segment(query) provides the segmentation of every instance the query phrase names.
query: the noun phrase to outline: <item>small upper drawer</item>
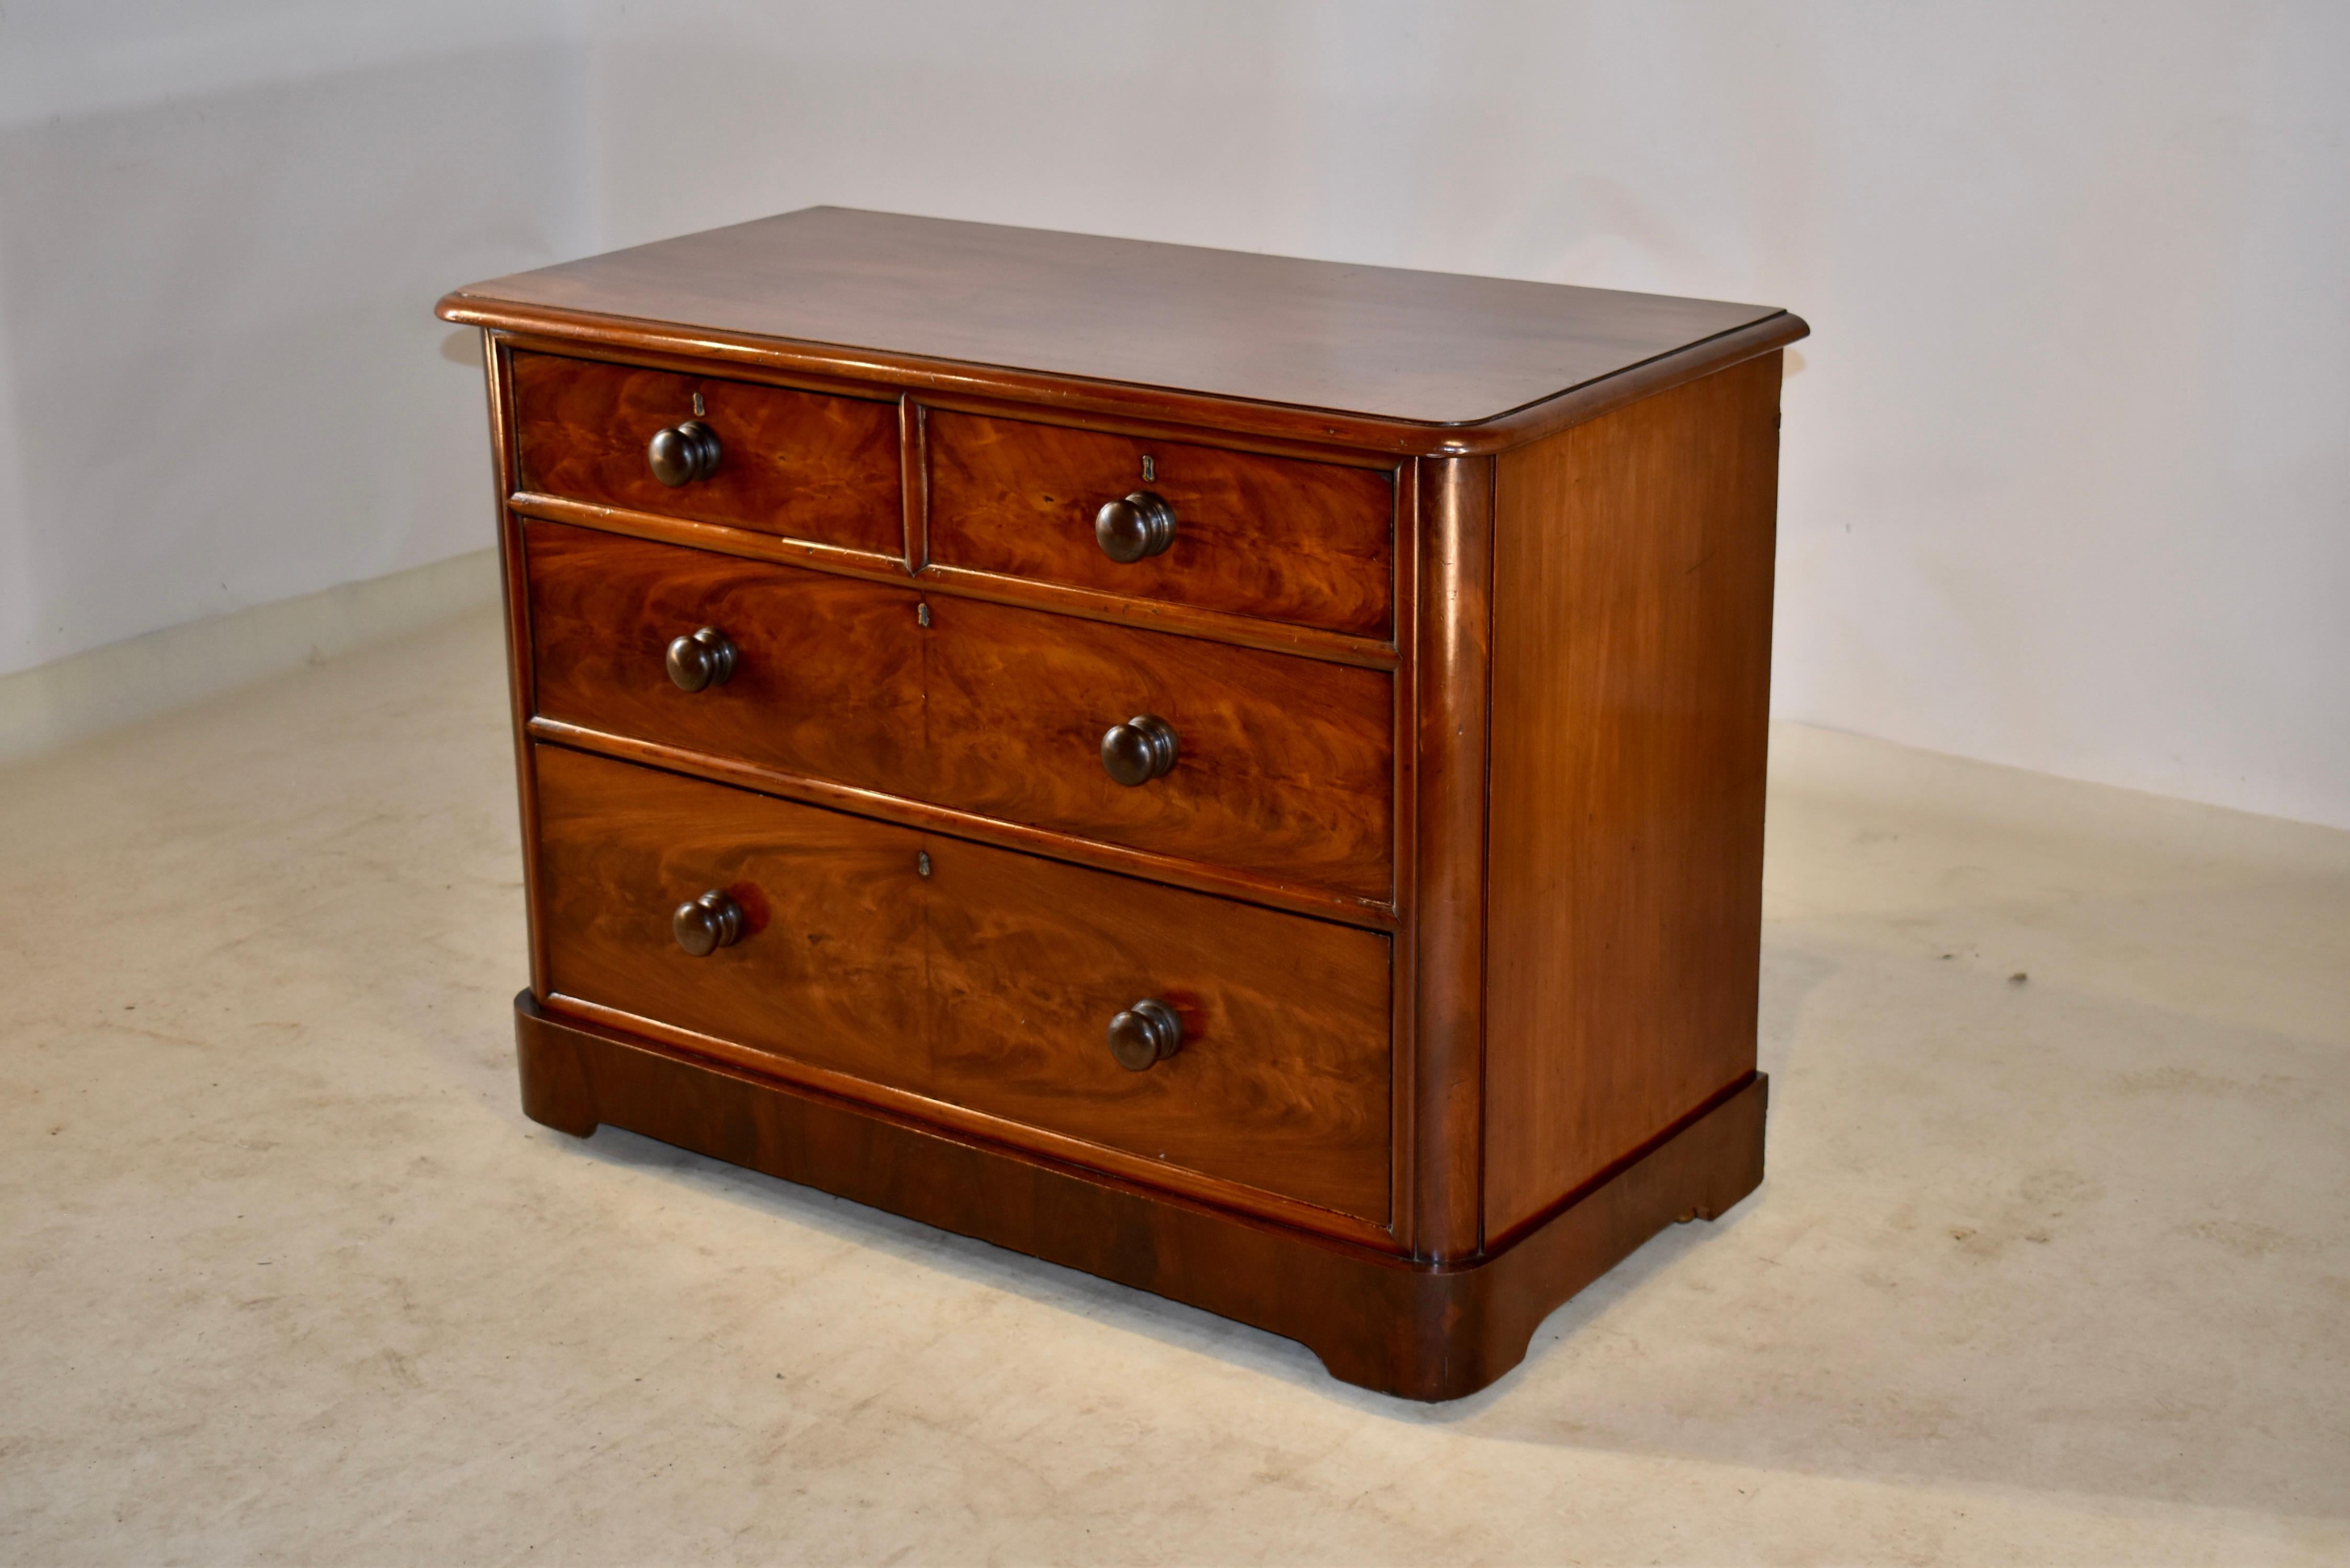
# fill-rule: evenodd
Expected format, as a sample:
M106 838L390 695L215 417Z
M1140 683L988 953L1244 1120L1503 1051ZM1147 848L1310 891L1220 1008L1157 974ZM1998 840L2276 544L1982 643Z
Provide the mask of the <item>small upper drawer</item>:
M929 558L941 566L981 570L1371 637L1390 634L1394 485L1391 471L1317 462L933 410L924 415L929 473ZM1139 493L1156 497L1172 511L1171 539L1161 551L1129 561L1115 560L1096 535L1096 517L1103 504Z
M574 500L724 524L896 556L903 551L902 487L895 404L534 353L515 353L511 363L517 488ZM715 440L715 462L705 473L672 486L655 473L648 451L657 432L697 423Z

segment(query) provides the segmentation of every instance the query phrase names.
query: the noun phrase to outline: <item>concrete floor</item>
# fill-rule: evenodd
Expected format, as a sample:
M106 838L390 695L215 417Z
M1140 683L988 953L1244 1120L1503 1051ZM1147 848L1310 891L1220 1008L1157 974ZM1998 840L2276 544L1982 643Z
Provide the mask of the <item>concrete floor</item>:
M1333 1384L1301 1347L1177 1306L608 1130L581 1144L526 1123L515 1104L507 1009L525 966L496 628L480 615L0 774L0 1557L13 1563L687 1561L2305 1563L2350 1561L2350 836L1787 729L1775 737L1762 1039L1774 1098L1765 1187L1721 1222L1676 1228L1550 1320L1518 1373L1452 1407L1418 1407Z

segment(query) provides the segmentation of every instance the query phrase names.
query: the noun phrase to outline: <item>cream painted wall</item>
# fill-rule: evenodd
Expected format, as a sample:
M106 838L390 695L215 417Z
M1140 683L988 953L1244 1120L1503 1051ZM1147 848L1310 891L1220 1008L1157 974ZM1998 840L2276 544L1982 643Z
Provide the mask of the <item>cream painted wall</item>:
M2057 773L2350 826L2350 9L2334 4L1011 4L569 0L560 6L193 6L254 46L213 87L174 88L176 50L148 36L182 5L55 53L147 62L62 76L60 119L0 103L0 669L202 613L456 552L484 538L477 391L421 312L453 280L820 202L1381 263L1784 303L1813 319L1788 384L1775 706L1782 716ZM98 407L141 435L131 456L83 415ZM0 60L23 38L25 8L0 11Z
M490 483L477 356L452 351L430 306L452 283L592 250L584 120L584 58L572 10L511 0L359 0L303 5L246 0L9 0L0 10L0 672L20 670L170 626L442 560L488 545Z

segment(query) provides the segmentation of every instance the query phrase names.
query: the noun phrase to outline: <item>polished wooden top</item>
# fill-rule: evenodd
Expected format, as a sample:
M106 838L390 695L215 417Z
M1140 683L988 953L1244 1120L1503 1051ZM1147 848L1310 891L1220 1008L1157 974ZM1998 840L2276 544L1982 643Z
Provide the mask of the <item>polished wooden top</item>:
M442 301L448 318L534 330L570 316L657 324L667 327L1036 373L1434 426L1474 426L1731 333L1742 343L1802 337L1803 323L1773 307L1360 265L819 206L473 285Z

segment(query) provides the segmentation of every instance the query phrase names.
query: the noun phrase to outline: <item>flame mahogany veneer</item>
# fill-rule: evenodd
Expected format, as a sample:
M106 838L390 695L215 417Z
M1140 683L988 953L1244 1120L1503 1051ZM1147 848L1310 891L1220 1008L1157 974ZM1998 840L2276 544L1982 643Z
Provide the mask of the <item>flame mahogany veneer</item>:
M1472 1393L1513 1366L1543 1316L1670 1221L1721 1214L1761 1181L1765 1084L1753 1069L1780 350L1808 329L1785 311L816 209L477 285L445 297L440 314L485 332L533 966L515 1014L525 1111L576 1136L608 1123L1199 1305L1303 1341L1346 1381L1425 1400Z

